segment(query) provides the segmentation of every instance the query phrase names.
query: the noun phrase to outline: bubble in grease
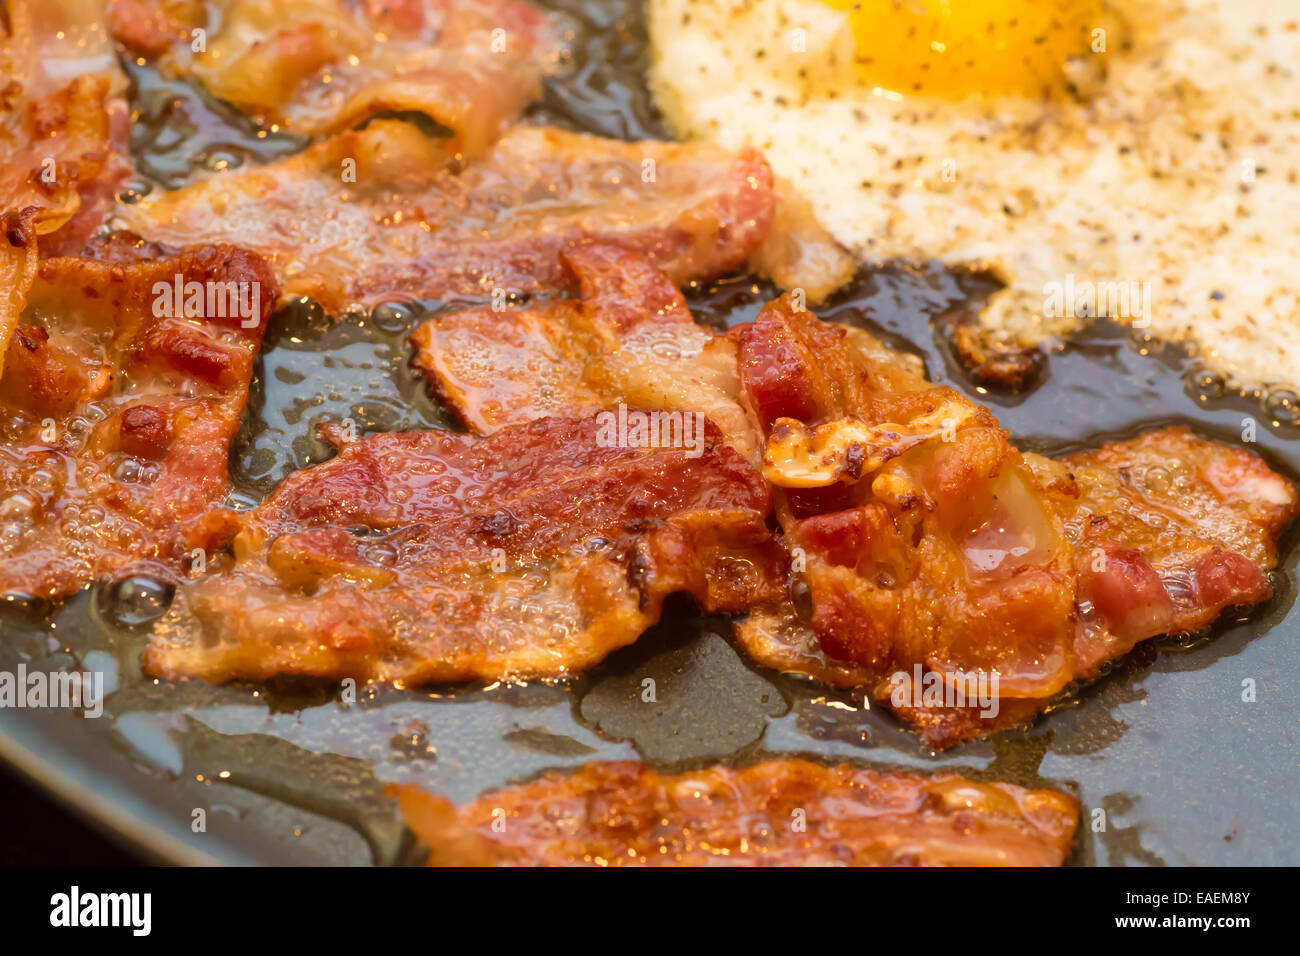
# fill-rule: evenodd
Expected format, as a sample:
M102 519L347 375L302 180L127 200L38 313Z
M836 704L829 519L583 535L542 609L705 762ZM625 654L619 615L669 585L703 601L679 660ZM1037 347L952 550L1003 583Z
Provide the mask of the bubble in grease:
M1294 427L1300 426L1300 395L1290 389L1278 389L1268 392L1262 402L1265 413L1272 419L1285 426Z
M129 630L145 626L162 616L169 609L176 589L172 583L140 575L134 575L104 583L97 594L97 608L100 615L106 622L119 628Z

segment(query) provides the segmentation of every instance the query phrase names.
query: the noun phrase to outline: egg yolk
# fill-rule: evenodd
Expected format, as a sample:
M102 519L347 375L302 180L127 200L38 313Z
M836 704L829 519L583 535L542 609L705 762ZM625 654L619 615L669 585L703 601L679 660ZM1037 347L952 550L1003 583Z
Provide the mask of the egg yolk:
M901 93L961 98L972 94L1042 95L1064 87L1064 67L1070 57L1089 54L1098 41L1093 31L1102 28L1102 0L822 0L834 8L849 11L856 44L856 57L862 75L870 84Z

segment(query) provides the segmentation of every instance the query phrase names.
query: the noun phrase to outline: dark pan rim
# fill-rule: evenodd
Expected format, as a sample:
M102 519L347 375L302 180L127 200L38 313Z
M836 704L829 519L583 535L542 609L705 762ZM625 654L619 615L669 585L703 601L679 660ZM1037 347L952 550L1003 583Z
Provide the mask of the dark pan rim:
M180 822L175 801L165 799L164 790L172 784L152 780L150 787L124 762L91 759L88 754L80 753L34 721L0 712L0 758L69 812L82 819L114 841L145 857L149 863L194 866L234 865L239 866L265 865L268 861L235 835L222 833L217 839L207 836L201 848L194 835Z

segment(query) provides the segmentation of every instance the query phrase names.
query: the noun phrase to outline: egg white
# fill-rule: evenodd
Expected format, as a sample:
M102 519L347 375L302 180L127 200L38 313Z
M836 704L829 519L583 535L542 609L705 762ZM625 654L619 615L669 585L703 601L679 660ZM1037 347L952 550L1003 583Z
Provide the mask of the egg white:
M1071 332L1086 321L1089 290L1132 288L1133 302L1111 301L1109 312L1160 339L1185 342L1236 385L1270 388L1300 388L1300 155L1300 10L1272 0L1136 0L1117 9L1107 47L1074 63L1074 96L970 95L960 99L915 96L872 87L853 65L855 43L848 14L811 0L754 0L736 5L686 0L649 0L653 58L651 83L677 134L763 149L775 170L808 198L821 224L863 261L932 260L991 268L1007 283L981 318L996 335L1024 344ZM1058 292L1068 287L1082 298L1062 311ZM1142 311L1138 288L1149 294L1149 315Z

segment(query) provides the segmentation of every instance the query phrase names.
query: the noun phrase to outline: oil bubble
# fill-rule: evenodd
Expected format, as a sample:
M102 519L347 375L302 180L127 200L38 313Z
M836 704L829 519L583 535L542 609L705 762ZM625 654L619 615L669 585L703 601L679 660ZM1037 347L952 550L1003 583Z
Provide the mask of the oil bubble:
M1186 377L1187 391L1190 397L1203 401L1215 400L1224 397L1227 388L1225 379L1221 374L1207 369L1199 368L1190 371Z
M116 197L121 204L130 205L137 203L151 193L153 189L152 183L144 179L135 179L125 183Z
M1263 407L1266 415L1284 425L1293 427L1300 426L1300 395L1293 391L1285 389L1278 389L1268 393L1263 400Z
M408 304L400 302L386 302L375 307L371 313L371 320L380 331L391 334L404 332L410 329L415 314L413 308Z
M172 583L145 576L130 576L101 584L97 597L98 612L107 622L119 628L129 630L145 626L162 616L169 609L176 589Z
M389 745L393 753L391 759L395 762L403 763L413 761L434 761L437 757L437 748L429 741L427 725L419 721L412 721L397 734L390 738Z

